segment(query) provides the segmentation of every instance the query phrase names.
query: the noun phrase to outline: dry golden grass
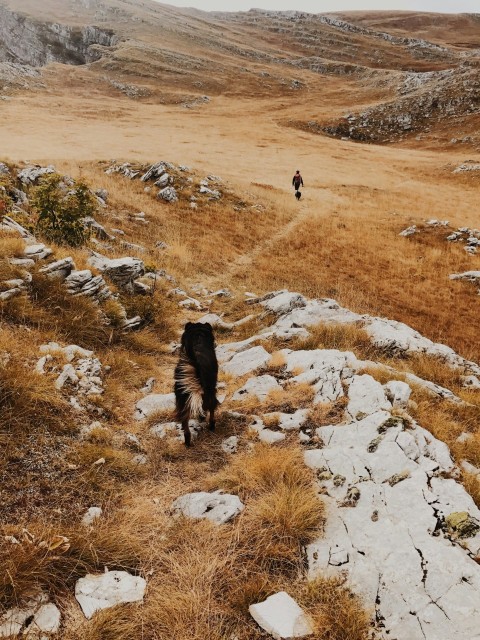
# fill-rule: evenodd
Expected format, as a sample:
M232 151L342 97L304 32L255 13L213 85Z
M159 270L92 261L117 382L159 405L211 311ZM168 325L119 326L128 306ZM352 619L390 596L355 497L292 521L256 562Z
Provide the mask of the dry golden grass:
M376 360L384 356L381 350L375 347L372 343L366 331L360 327L354 324L344 324L322 323L308 329L310 337L296 341L294 348L301 349L337 349L341 351L353 351L355 355L359 358L367 360Z
M30 591L32 583L46 588L68 604L74 580L89 571L101 571L105 566L149 574L149 583L145 603L100 613L87 623L68 615L61 637L70 640L126 640L139 635L148 640L174 638L181 640L225 639L233 632L242 640L259 640L264 636L248 614L248 606L281 589L289 590L311 615L316 626L314 640L367 640L370 619L362 610L357 599L339 582L319 580L307 584L304 574L302 547L321 534L323 508L315 490L313 473L303 465L301 451L290 447L272 448L260 446L250 453L239 455L232 464L203 478L203 485L234 489L245 501L246 511L231 524L219 527L204 521L195 521L183 518L172 519L169 514L171 501L191 486L192 461L181 457L175 462L165 460L161 482L142 486L141 495L135 490L125 492L121 504L107 506L106 513L89 531L66 525L54 528L30 526L28 543L13 526L4 533L20 536L21 545L0 546L0 553L7 569L0 583L0 601L4 606L21 601ZM332 605L336 606L336 625L333 624ZM64 543L53 549L57 540ZM65 536L67 542L55 536Z
M28 361L23 363L17 352L6 357L4 361L0 366L0 437L5 441L9 438L26 437L34 431L44 429L61 433L69 429L68 418L70 411L66 402L55 389L50 379L31 371Z
M235 407L238 411L249 414L273 412L278 412L293 413L296 409L309 407L314 397L314 391L312 387L306 383L288 384L283 388L270 391L265 400L261 402L256 396L252 395L240 401L235 403Z

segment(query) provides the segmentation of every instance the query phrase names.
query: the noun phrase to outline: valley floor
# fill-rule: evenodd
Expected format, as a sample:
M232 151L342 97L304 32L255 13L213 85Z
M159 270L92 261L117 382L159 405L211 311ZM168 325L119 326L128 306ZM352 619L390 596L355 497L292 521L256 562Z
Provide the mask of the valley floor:
M49 285L34 268L28 301L2 306L1 342L3 399L15 420L0 426L6 516L0 558L9 568L0 581L0 601L5 610L28 600L32 586L41 586L61 608L64 640L168 640L253 640L267 637L248 616L248 605L286 589L311 616L318 640L362 640L390 629L405 634L401 640L436 639L439 628L448 633L461 621L459 600L466 599L470 618L478 620L478 550L459 541L447 518L468 511L479 519L480 391L466 388L462 376L477 369L453 369L433 353L420 355L378 344L367 331L375 319L355 316L352 325L324 323L330 307L306 299L333 299L353 312L404 322L430 340L446 344L467 360L480 362L477 286L449 279L450 274L480 269L480 251L470 256L461 242L447 242L446 236L459 227L478 228L478 175L452 173L456 166L476 155L399 146L369 146L308 134L280 125L286 117L314 115L316 105L221 97L194 109L132 101L75 89L17 96L1 103L3 161L54 164L59 171L109 191L107 205L96 218L115 238L94 248L112 258L134 254L153 272L163 273L151 297L122 296L128 315L148 317L149 326L126 335L99 325L94 307L73 304L64 291ZM176 358L170 348L187 320L196 320L208 310L233 323L252 313L246 324L217 328L217 340L223 352L221 382L227 397L214 435L201 431L191 452L184 449L171 423L171 403L133 419L148 378L156 378L155 394L169 394ZM103 611L87 623L73 596L77 578L106 568L125 570L148 579L145 604ZM359 545L363 517L372 532L379 517L385 529L405 507L408 564L414 567L408 589L378 569L375 583L362 587L362 567L374 566L375 552L370 541L366 560ZM103 391L76 418L64 392L53 387L64 357L57 347L39 348L50 341L90 348L101 364ZM104 171L113 161L149 164L162 160L194 169L178 203L163 203L139 181ZM172 502L185 493L220 489L241 497L246 512L224 528L171 515ZM245 297L282 289L298 292L292 308L246 305ZM257 373L272 387L237 403L231 396ZM88 250L52 245L55 260L71 256L79 271L87 269ZM23 256L24 246L3 230L0 235L2 270L11 256ZM198 179L210 174L223 198L201 201ZM386 386L393 380L412 385L413 395L398 406ZM88 530L77 525L87 506L101 506L105 514ZM41 353L53 356L31 387L21 373L35 367ZM305 181L301 202L295 201L290 180L299 168ZM301 411L305 440L281 423ZM395 575L395 539L385 542L383 562ZM342 516L352 527L337 550L327 542L342 530ZM251 335L261 361L243 362ZM257 334L279 319L280 330L265 341ZM412 615L407 591L411 588L423 608ZM342 566L347 564L353 580L355 595L346 588ZM368 478L359 473L357 462L373 458ZM222 446L234 435L239 451L231 456ZM427 583L427 568L436 583L445 576L441 594ZM319 326L314 329L302 314L313 307ZM457 572L445 574L440 558L443 552ZM188 295L199 300L199 308L178 305ZM214 291L227 288L234 296L208 299ZM311 582L306 580L304 549L308 546ZM414 224L419 232L405 238L398 233ZM405 595L405 607L392 611L392 602ZM466 640L473 627L466 624L458 637ZM424 222L430 219L449 220L449 227ZM175 169L175 182L191 174ZM351 448L351 461L335 449ZM417 511L407 510L412 490ZM442 387L428 390L425 379ZM350 490L362 482L360 495ZM442 597L447 615L436 603Z

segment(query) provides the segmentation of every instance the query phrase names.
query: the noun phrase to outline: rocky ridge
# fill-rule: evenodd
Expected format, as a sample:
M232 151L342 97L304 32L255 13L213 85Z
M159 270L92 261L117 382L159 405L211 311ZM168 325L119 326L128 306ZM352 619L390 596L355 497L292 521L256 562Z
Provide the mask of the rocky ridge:
M454 463L447 446L409 416L411 389L421 385L446 402L463 402L451 392L410 374L402 382L393 369L358 359L353 353L330 349L281 349L276 356L285 364L273 371L269 369L270 353L264 348L271 339L289 341L308 336L309 329L321 323L354 323L365 328L374 344L396 354L422 352L441 359L448 365L474 377L480 375L480 366L464 359L444 345L434 343L400 322L356 314L330 300L311 300L284 290L248 300L248 304L259 305L278 319L272 325L243 341L218 345L217 354L222 372L235 379L249 376L245 385L227 396L226 402L239 409L231 414L242 418L260 441L273 446L293 433L305 449L305 463L315 471L327 512L324 535L306 549L311 580L318 575L341 577L374 613L378 638L393 635L400 640L450 640L454 638L471 640L480 621L478 598L480 591L480 511L458 480L460 470ZM242 412L242 402L254 396L261 405L267 402L272 391L289 390L300 384L312 386L313 396L312 407L341 402L343 417L339 423L315 428L309 418L310 408L295 408L294 413L262 413L260 408L255 415ZM173 407L173 395L147 395L137 406L138 418ZM160 437L181 437L174 423L158 425L152 430ZM392 377L383 385L363 371L377 366ZM282 616L278 611L264 626L272 635ZM195 494L193 505L213 498L208 494ZM211 314L199 320L216 323ZM260 624L255 607L251 613ZM237 441L231 455L237 450Z

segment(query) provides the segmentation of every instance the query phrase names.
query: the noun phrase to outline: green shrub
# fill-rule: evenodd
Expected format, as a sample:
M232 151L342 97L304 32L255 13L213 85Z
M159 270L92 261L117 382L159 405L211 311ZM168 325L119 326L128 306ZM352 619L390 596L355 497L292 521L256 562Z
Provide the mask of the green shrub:
M51 174L43 179L35 191L32 203L38 215L37 224L37 230L49 240L59 244L64 244L75 247L81 246L88 240L90 233L83 222L83 218L94 215L96 208L95 200L85 182L78 182L74 188L66 192L62 182L62 177L57 174Z

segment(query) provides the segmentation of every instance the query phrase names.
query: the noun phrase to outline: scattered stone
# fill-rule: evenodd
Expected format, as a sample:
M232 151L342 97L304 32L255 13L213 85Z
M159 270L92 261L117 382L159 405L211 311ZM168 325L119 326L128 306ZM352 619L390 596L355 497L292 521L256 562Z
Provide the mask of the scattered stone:
M158 198L170 203L174 203L178 201L178 196L177 192L174 187L168 186L158 191L157 198Z
M51 174L55 172L55 167L51 165L46 167L42 167L39 165L32 165L26 167L18 172L17 176L22 183L26 185L31 185L36 184L39 179L40 178L48 174Z
M0 292L0 301L4 302L9 300L22 294L24 290L21 288L16 287L6 291Z
M166 187L170 182L171 178L169 174L168 173L164 173L154 184L154 186L156 186L162 189Z
M95 195L106 203L108 199L109 194L107 190L103 188L102 188L95 190Z
M46 247L44 244L38 243L40 244L33 244L29 245L25 248L24 253L25 257L37 261L42 260L48 257L53 253L51 249Z
M0 638L10 638L21 634L30 638L44 638L44 634L53 634L58 632L60 627L61 617L60 611L53 603L49 602L48 596L41 591L38 595L32 598L22 607L16 607L9 610L0 618Z
M92 298L95 302L101 302L111 297L112 294L105 281L102 276L93 276L91 270L80 270L82 271L73 270L65 280L65 284L67 288L68 293L75 296L84 296Z
M161 162L157 162L151 166L148 170L141 178L141 182L146 182L152 179L156 179L166 172L167 167L167 163Z
M102 508L93 506L89 508L82 518L81 522L83 526L90 527L95 521L101 517L102 513Z
M111 241L115 240L115 237L109 234L103 226L99 223L92 217L85 217L82 221L84 225L94 233L97 238L104 241ZM106 206L105 204L102 206Z
M8 216L3 216L2 221L0 228L7 230L13 231L17 233L23 238L28 241L33 241L34 239L33 235L18 223L14 220Z
M419 232L416 226L417 225L413 225L409 227L400 232L399 235L405 237L409 237Z
M465 388L473 390L480 390L480 380L477 376L471 375L469 376L461 376L462 384Z
M147 380L145 384L140 390L142 393L146 394L150 394L155 386L156 380L153 376Z
M75 587L75 596L81 607L86 618L89 619L98 611L125 603L142 602L146 587L146 581L141 577L132 575L125 571L109 571L100 575L95 575L89 574L77 581Z
M74 367L70 364L66 364L63 368L62 373L58 377L55 383L55 388L59 390L63 388L63 387L67 382L71 382L72 384L76 384L80 381Z
M75 269L75 265L71 257L68 257L49 264L46 266L40 269L40 273L44 274L48 277L58 279L64 281L71 273Z
M165 412L172 412L175 408L175 396L173 392L168 394L149 394L136 403L135 414L135 419L140 420L144 419L156 413Z
M207 519L216 524L222 524L226 523L243 511L244 506L237 496L228 494L224 494L220 491L216 491L212 493L200 492L187 494L176 499L172 505L172 509L175 514L181 514L187 517L199 519Z
M134 280L145 274L145 265L141 259L130 257L111 259L107 258L93 251L92 257L88 259L88 264L98 269L115 284L122 288L132 288Z
M249 610L250 614L261 628L276 639L287 639L300 638L313 634L314 630L311 620L299 606L294 599L289 596L286 592L280 592L271 596L261 603L250 605Z
M233 454L237 452L238 446L238 437L236 436L231 436L223 441L221 445L221 447L222 451L229 454Z
M258 431L258 436L260 441L269 444L275 444L284 440L286 437L285 433L279 432L274 431L267 428L265 428Z

